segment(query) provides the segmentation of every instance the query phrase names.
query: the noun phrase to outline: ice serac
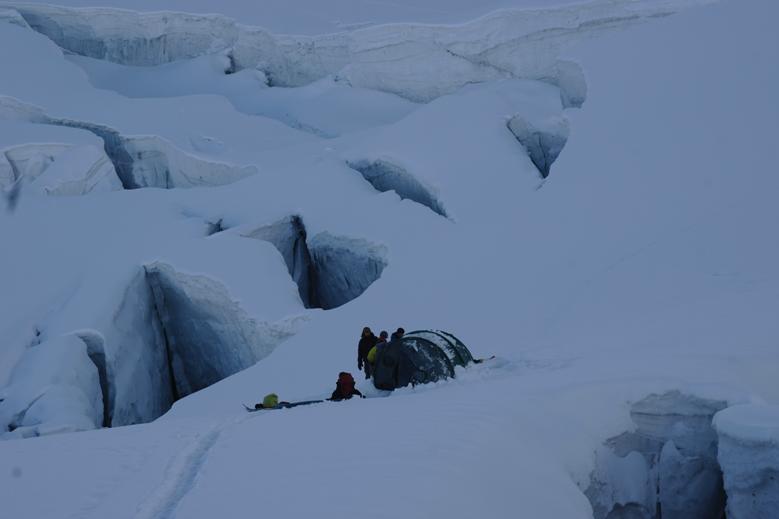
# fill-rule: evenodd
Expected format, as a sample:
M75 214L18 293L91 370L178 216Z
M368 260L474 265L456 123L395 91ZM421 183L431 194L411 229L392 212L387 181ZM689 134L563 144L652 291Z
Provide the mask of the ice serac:
M110 324L101 329L105 350L107 391L109 395L107 425L118 426L148 422L155 419L167 411L175 400L172 378L170 372L164 332L159 321L152 291L148 283L143 269L138 268L128 281L127 285L111 312ZM83 339L85 334L78 332ZM88 335L84 340L89 343Z
M712 426L712 417L726 406L726 402L701 398L674 391L658 395L650 395L632 406L631 417L637 429L610 439L598 455L591 483L585 493L591 501L595 519L609 519L638 517L648 519L681 519L693 517L718 517L724 508L725 500L721 472L717 459L717 436Z
M65 335L44 341L26 351L13 372L9 385L3 389L0 404L0 439L24 438L69 431L89 430L101 426L103 422L103 402L98 370L88 355L87 346L77 335Z
M569 123L567 118L563 116L555 116L537 121L531 121L521 116L513 116L508 123L508 128L519 142L525 147L529 156L543 178L547 178L550 172L551 166L557 158L566 144L569 134Z
M724 474L725 488L727 495L727 517L734 519L764 519L775 518L779 509L779 405L738 405L721 411L715 417L714 422L719 438L719 451L718 458Z
M177 397L182 397L201 389L252 365L269 354L290 333L284 327L266 323L258 323L233 299L222 284L205 276L185 274L164 263L156 262L145 266L146 277L154 294L155 305L164 331L171 373L174 382Z
M393 190L403 199L409 199L427 207L439 215L447 217L446 209L431 189L426 186L404 168L384 159L370 160L366 159L349 162L349 167L357 171L377 190L383 192Z
M301 86L329 76L335 76L355 86L393 93L414 101L428 101L453 92L467 84L503 78L536 79L553 83L561 88L566 106L581 106L585 92L582 73L575 65L559 59L562 50L593 35L672 13L688 2L682 0L671 7L666 3L640 2L600 2L544 9L506 9L464 24L453 26L409 24L376 25L346 32L317 36L275 35L261 28L244 26L222 16L173 13L141 13L103 8L76 9L29 4L12 5L30 26L72 53L129 65L150 66L211 54L226 53L230 58L230 72L255 68L263 72L272 86Z
M306 308L319 308L316 273L307 244L307 232L302 220L299 215L292 215L272 224L265 226L245 234L246 237L267 241L273 244L283 257L289 273L297 285L300 297Z
M333 235L327 232L323 232L314 236L308 243L310 254L315 267L317 286L317 297L322 309L330 309L338 307L358 297L375 281L380 277L387 264L387 252L385 247L371 243L366 240Z
M90 8L74 10L63 7L47 6L20 5L15 8L30 27L50 38L61 47L76 54L139 66L159 64L199 56L230 45L236 40L238 30L234 21L217 15L201 16L182 13L156 13L152 15L113 9Z

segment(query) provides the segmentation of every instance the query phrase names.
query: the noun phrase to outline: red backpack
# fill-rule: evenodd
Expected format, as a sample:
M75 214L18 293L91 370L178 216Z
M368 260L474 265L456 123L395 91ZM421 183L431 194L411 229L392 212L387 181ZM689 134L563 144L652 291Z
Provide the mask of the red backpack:
M353 377L350 373L346 372L340 372L337 382L337 386L340 393L344 396L351 395L355 388L356 383Z

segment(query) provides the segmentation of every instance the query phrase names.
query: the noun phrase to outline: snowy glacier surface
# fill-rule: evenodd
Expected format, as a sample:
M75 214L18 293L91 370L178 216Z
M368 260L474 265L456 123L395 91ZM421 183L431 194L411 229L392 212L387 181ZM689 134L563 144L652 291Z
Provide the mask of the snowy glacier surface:
M60 0L65 6L11 2L0 3L0 516L20 518L404 517L417 518L529 517L557 519L646 518L689 517L728 507L728 517L769 519L776 509L779 300L779 189L777 136L779 75L778 5L772 0L598 0L586 3L536 0L213 2L107 0L94 9L89 0ZM356 369L357 339L363 325L378 330L444 329L455 333L483 363L461 368L450 381L378 392ZM272 392L289 401L327 398L340 371L352 371L367 398L249 414L242 409Z

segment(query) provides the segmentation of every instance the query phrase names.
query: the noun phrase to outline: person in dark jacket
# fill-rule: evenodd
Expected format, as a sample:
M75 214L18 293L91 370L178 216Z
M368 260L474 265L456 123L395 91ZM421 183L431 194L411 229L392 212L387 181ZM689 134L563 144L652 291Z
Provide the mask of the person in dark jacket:
M364 397L360 391L356 389L353 376L347 372L340 372L336 383L336 387L329 400L334 401L338 401L350 399L354 396Z
M370 379L372 370L372 366L367 360L368 354L378 340L369 327L364 327L358 346L358 355L357 364L359 370L365 370L366 379Z
M391 341L394 341L399 339L403 337L405 333L405 330L401 327L399 327L391 336Z

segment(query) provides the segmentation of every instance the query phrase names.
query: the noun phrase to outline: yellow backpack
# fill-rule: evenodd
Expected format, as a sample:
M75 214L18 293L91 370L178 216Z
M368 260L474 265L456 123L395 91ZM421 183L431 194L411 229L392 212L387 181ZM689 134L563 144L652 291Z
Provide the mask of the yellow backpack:
M377 346L373 346L369 352L367 356L367 359L370 364L375 364L376 357L377 353Z

